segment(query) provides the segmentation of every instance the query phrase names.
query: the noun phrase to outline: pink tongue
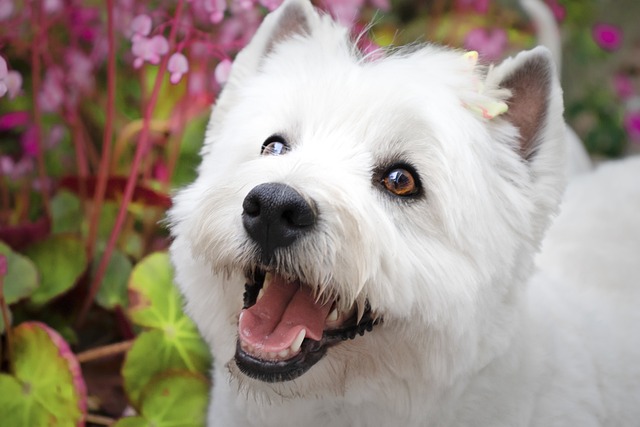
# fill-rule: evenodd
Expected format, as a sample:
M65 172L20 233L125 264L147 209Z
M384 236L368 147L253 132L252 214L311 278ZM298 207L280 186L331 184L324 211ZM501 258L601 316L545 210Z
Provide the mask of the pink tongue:
M253 306L241 312L239 320L239 331L240 339L245 343L249 344L256 350L263 352L279 352L289 348L301 330L306 329L306 337L318 341L322 338L326 318L332 305L331 301L323 305L316 303L309 286L301 286L299 282L286 282L281 276L274 276L261 299Z

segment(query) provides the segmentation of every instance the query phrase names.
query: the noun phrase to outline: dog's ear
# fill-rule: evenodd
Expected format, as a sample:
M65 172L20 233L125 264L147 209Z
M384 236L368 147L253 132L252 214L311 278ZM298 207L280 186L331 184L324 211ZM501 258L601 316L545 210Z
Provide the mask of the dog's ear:
M266 55L270 53L278 43L297 35L307 35L311 33L313 27L319 16L309 0L285 0L280 7L266 16L250 42L237 56L234 62L228 84L232 85L239 82L246 76L255 72Z
M513 124L519 131L519 142L518 146L521 156L526 160L531 161L540 148L541 144L545 143L549 132L553 132L559 125L563 126L561 90L557 81L554 62L549 51L545 48L537 48L530 51L522 52L515 57L506 60L491 72L499 75L499 87L511 91L511 97L507 100L508 108L504 118Z
M556 210L564 190L565 179L566 148L562 93L551 53L545 47L538 47L532 50L520 53L515 58L509 58L489 72L487 79L491 84L510 91L512 95L507 99L508 111L501 117L511 123L517 131L517 135L512 136L516 139L515 148L528 167L531 180L531 196L536 202L539 237L548 224L548 216Z
M219 123L224 120L226 113L233 105L236 100L236 89L242 86L245 79L255 74L266 56L274 50L278 44L293 37L312 34L314 26L319 22L320 16L309 0L285 0L280 7L266 16L249 44L239 52L234 62L228 79L214 106L208 128L207 136L203 148L202 155L206 154L207 148L215 138L215 133Z

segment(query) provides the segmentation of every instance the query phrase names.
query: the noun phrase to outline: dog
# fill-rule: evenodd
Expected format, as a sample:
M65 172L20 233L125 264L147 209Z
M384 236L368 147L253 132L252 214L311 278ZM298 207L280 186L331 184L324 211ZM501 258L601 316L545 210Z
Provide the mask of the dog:
M208 427L282 426L417 426L636 426L640 417L640 311L637 307L640 295L640 185L640 160L629 159L574 178L564 198L567 148L561 90L552 56L543 46L521 53L491 68L479 67L476 54L427 45L372 55L361 53L345 28L315 10L307 0L288 0L267 16L249 45L238 54L229 79L212 112L196 181L177 193L169 217L173 239L170 252L188 314L194 319L214 356Z

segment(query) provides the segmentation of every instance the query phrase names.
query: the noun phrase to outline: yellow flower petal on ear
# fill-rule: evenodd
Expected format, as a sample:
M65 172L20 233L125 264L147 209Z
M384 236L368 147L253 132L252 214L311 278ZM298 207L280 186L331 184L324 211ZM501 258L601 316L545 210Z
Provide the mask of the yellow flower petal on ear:
M477 51L468 51L470 52L466 52L463 56L464 59L468 61L472 68L476 66L478 59L479 56Z
M507 112L508 110L508 106L505 102L499 101L493 101L488 103L485 107L484 116L489 119L492 119L498 116Z

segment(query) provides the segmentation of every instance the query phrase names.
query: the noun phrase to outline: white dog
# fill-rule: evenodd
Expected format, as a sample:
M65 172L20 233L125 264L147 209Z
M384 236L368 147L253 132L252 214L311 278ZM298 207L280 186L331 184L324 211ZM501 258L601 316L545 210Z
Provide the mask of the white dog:
M475 65L476 55L430 46L397 51L384 57L362 55L350 40L348 31L315 11L307 0L289 0L267 17L251 43L238 55L229 81L213 111L197 180L178 194L170 216L175 240L170 251L188 310L215 354L208 426L264 426L390 426L637 426L640 421L640 215L640 160L630 160L578 178L566 197L563 213L551 227L537 268L534 259L564 191L565 148L561 93L551 56L545 48L535 48L486 71Z

